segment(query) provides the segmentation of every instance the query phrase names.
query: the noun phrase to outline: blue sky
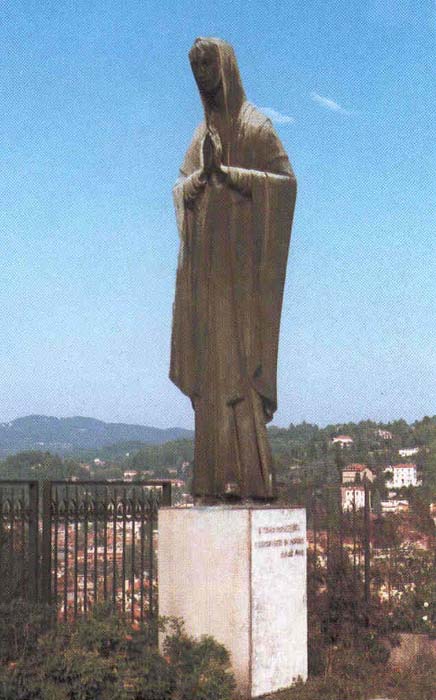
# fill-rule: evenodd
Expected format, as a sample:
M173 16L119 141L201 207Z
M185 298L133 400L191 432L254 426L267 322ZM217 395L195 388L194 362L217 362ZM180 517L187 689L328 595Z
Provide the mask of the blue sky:
M168 380L171 316L178 242L170 191L194 128L201 117L200 103L186 55L196 36L219 36L234 44L247 96L258 106L278 112L276 128L290 156L299 184L284 304L279 362L279 408L274 423L285 426L304 419L324 424L343 420L413 418L436 413L435 148L434 10L432 0L310 0L287 2L248 1L240 4L224 0L211 3L144 0L7 1L0 2L0 93L2 117L0 128L0 228L2 244L0 267L0 421L27 414L80 415L160 426L193 426L190 404Z

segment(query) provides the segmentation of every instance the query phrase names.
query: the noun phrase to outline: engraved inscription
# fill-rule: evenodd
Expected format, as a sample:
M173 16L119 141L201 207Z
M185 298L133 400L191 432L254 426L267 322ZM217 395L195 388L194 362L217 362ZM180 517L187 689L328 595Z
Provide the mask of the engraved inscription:
M259 540L254 543L254 548L259 549L276 548L280 548L280 558L287 558L296 557L305 555L305 538L299 535L292 537L286 537L274 539ZM258 535L294 534L302 530L297 523L289 524L274 526L264 526L258 528Z

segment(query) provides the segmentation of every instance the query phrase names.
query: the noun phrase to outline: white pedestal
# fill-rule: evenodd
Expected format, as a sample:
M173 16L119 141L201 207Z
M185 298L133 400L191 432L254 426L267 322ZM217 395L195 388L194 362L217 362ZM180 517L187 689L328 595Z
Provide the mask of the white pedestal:
M298 508L229 506L187 508L163 508L159 510L158 572L159 576L159 615L182 617L187 631L192 636L211 635L228 649L240 693L249 698L254 698L289 687L300 677L306 681L307 675L306 533L306 510Z

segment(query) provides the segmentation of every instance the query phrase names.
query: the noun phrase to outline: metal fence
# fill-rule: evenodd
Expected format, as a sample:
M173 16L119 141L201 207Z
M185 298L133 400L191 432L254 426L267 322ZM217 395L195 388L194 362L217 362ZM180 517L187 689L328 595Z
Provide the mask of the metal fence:
M7 597L22 596L34 601L38 600L38 582L39 576L38 543L39 536L38 526L39 490L37 481L10 481L0 481L0 567L1 595Z
M106 602L138 622L155 613L157 590L156 563L157 512L160 505L171 505L171 481L132 482L114 481L55 481L45 482L10 482L0 482L0 578L12 575L19 584L17 593L53 605L59 617L67 620L86 613L95 603Z
M372 601L375 592L372 585L372 562L373 554L372 527L369 483L362 485L365 500L357 505L355 501L346 509L341 500L341 489L336 485L329 485L311 493L306 504L308 527L308 564L309 598L315 606L319 604L319 593L324 593L328 609L335 608L334 614L350 614L358 616L361 622L369 626ZM334 598L341 602L339 612L334 603Z
M171 505L171 481L138 482L106 481L55 481L39 484L35 481L0 481L0 602L14 596L51 604L60 619L68 620L87 613L96 603L105 602L137 623L157 613L157 516L160 505ZM391 619L393 630L425 629L432 592L427 589L434 576L436 561L434 557L435 532L429 535L427 546L414 547L404 541L403 522L389 523L399 531L393 540L388 528L382 528L384 518L370 513L370 485L364 484L364 502L354 503L344 512L339 484L331 484L310 493L306 502L308 531L308 591L309 611L317 624L327 626L327 634L334 638L341 624L372 626L377 618ZM403 609L415 590L426 592L422 602L416 595L414 621L405 627ZM428 606L420 612L419 604Z
M350 634L357 638L360 629L377 630L384 634L403 632L434 633L436 622L436 612L432 603L436 589L436 529L430 517L422 508L416 507L409 512L383 513L380 507L371 508L372 486L365 481L358 486L359 497L347 502L347 493L341 493L341 484L331 484L323 486L308 495L307 503L308 543L308 606L312 640L316 635L316 630L325 638L334 643L340 638L349 638Z

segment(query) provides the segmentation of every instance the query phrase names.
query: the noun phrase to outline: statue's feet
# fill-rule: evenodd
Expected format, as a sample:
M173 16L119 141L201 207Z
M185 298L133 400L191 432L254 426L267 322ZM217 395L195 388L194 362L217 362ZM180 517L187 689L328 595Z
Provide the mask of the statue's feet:
M264 507L273 505L276 499L273 497L248 497L241 500L241 504L250 507L260 507L264 506Z
M261 497L251 497L241 498L237 493L226 493L221 496L203 495L194 497L194 506L212 506L227 505L255 507L272 505L275 501L274 497L265 498Z
M197 496L195 497L194 498L194 505L197 506L207 506L222 505L222 499L219 498L214 496Z

